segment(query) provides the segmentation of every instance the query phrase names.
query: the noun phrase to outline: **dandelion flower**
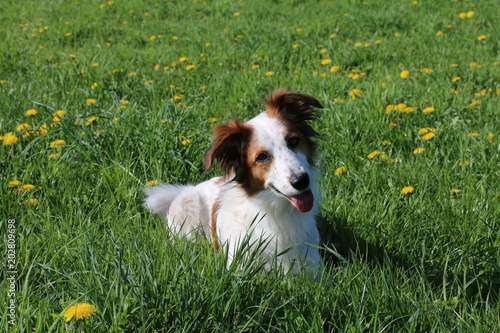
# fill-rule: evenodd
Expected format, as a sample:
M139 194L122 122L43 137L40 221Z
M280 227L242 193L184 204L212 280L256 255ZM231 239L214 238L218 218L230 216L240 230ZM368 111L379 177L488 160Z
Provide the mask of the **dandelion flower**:
M461 77L457 76L458 77L454 77L452 80L452 82L456 82L461 80Z
M484 40L488 37L486 35L482 35L476 38L481 41L482 40Z
M453 194L457 194L461 192L461 190L459 189L452 189L451 192Z
M218 119L214 117L212 117L209 119L210 123L214 123L218 121Z
M157 36L153 35L149 37L150 38L148 39L152 41L157 39Z
M436 135L435 133L431 132L428 133L422 136L422 140L427 141L433 139Z
M367 155L368 159L372 159L379 155L382 152L378 151L374 151L371 153Z
M23 185L21 188L21 191L24 192L34 190L36 187L34 185L30 184L26 184L27 185Z
M467 11L466 17L468 18L472 18L475 14L475 12L473 11L469 11L468 13Z
M479 133L474 132L469 134L469 135L473 137L478 137L479 135Z
M268 71L264 74L267 76L271 76L275 74L273 71Z
M56 140L52 142L51 141L50 146L52 148L61 148L66 145L66 141L62 140Z
M323 59L321 62L322 65L326 65L331 64L332 60L330 59Z
M352 99L353 100L357 99L356 98L361 96L363 92L360 90L358 89L354 89L352 90L348 93L349 95Z
M60 154L58 153L53 153L48 155L48 159L55 159L59 158Z
M86 99L86 103L91 104L95 104L97 103L96 99L91 98L87 98L89 99Z
M28 205L34 205L38 204L38 200L34 198L29 198L31 199L27 199L23 201L23 204Z
M30 109L26 111L25 114L27 116L33 116L37 114L38 112L34 109Z
M29 124L23 123L16 126L16 131L20 132L26 130L30 129L32 127Z
M333 66L330 68L330 72L335 72L339 70L341 68L338 66Z
M45 125L44 123L43 125L39 127L37 131L39 133L37 134L44 135L48 132L47 127L46 123Z
M8 186L9 188L13 188L21 186L22 183L20 181L16 180L11 180L13 181L9 181Z
M423 108L422 112L427 114L435 111L435 108L433 107L428 107L424 109Z
M87 118L86 124L87 126L92 124L100 118L97 118L99 117L94 116L90 117L88 120Z
M144 186L149 187L147 186L152 186L157 184L160 182L157 180L150 180L152 181L148 181Z
M96 314L97 310L93 305L86 303L78 303L68 308L63 314L65 318L65 322L66 322L70 321L73 317L77 320L87 319L91 317Z
M346 172L347 172L347 168L345 167L340 167L338 168L334 171L335 176L336 175L340 175Z
M181 143L184 145L188 145L193 141L190 139L184 139Z
M414 191L414 187L408 186L403 188L402 187L401 193L404 194L412 194Z
M195 68L196 66L192 64L187 66L186 65L186 70L191 70Z
M409 77L410 77L410 72L407 70L405 70L401 72L400 75L401 78L405 79Z
M8 146L17 144L19 140L17 136L11 132L7 132L3 137L3 144Z
M421 147L417 148L412 152L415 154L420 154L424 152L425 150L425 148Z
M474 108L480 105L482 102L478 100L476 100L472 102L469 105L469 107Z

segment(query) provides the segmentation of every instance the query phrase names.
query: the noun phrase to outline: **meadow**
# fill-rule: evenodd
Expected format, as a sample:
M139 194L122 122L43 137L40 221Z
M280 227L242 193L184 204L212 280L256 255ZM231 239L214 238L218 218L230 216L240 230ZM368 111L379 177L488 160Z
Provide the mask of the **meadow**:
M0 328L7 332L492 332L500 330L500 112L500 39L498 33L500 6L496 0L266 1L191 0L187 1L6 0L0 13L0 174L2 254L0 280ZM142 208L142 188L159 182L196 183L218 174L217 168L205 174L201 159L209 146L213 127L235 117L246 121L263 109L261 99L280 87L312 95L324 105L314 125L320 134L318 160L322 198L320 225L325 273L320 283L274 271L265 273L258 258L226 268L226 258L207 241L189 241L168 232L160 219ZM93 306L86 319L64 317L70 307L83 302Z

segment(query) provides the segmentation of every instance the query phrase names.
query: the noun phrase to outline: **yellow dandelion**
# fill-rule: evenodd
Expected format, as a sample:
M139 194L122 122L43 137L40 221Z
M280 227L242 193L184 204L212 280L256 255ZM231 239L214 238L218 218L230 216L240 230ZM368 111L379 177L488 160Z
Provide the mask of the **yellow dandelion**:
M427 141L433 139L436 135L435 133L431 132L428 133L422 136L422 140Z
M214 117L212 117L209 119L210 123L214 123L218 121L218 119Z
M347 168L345 167L340 167L338 168L334 171L335 176L336 175L340 175L346 172L347 172Z
M157 39L157 36L153 35L149 37L150 38L148 39L152 41Z
M476 100L472 102L468 105L470 106L468 107L475 108L480 105L481 105L482 102L478 100Z
M414 191L415 190L414 187L408 186L403 188L402 187L401 193L404 194L412 194Z
M240 16L240 12L235 12L234 11L233 16L237 17Z
M65 322L67 322L74 318L77 320L87 319L95 315L97 311L97 309L93 305L86 303L78 303L68 308L63 314L65 318Z
M401 78L405 79L409 77L410 77L410 72L407 70L405 70L401 72L400 75Z
M59 158L60 154L58 153L53 153L48 155L48 159L55 159Z
M453 194L457 194L461 192L461 190L459 189L452 189L450 192Z
M335 72L339 70L341 68L338 66L333 66L330 68L330 72Z
M469 11L468 13L467 11L466 17L468 18L472 18L475 14L475 12L473 11Z
M89 104L95 104L97 103L96 99L91 98L87 98L89 99L86 99L86 103Z
M375 151L371 152L371 153L367 155L368 159L373 159L381 153L380 151Z
M11 132L7 132L3 137L3 144L7 146L13 145L17 144L19 140L17 136Z
M431 74L435 71L433 70L428 68L424 68L420 71L427 74Z
M276 73L272 71L268 71L264 74L267 76L271 76L275 74Z
M331 34L330 34L329 38L336 38L337 36L337 34L333 33Z
M138 74L135 72L131 72L126 75L130 76L135 76Z
M179 60L180 62L184 62L189 58L185 57L180 57Z
M326 65L331 64L332 60L330 59L323 59L321 62L322 65Z
M30 109L26 111L25 114L27 116L33 116L37 114L38 112L34 109Z
M30 129L32 127L29 124L23 123L16 126L16 131L18 131L18 132Z
M159 183L159 181L157 180L152 180L147 182L143 185L147 187L149 186L153 186Z
M297 44L293 44L292 47L293 48L295 49L300 47L300 44L296 43Z
M468 18L467 17L467 13L463 12L461 13L459 13L459 17L462 19Z
M50 146L52 148L61 148L66 145L66 141L62 140L56 140L52 142L51 141Z
M452 82L456 82L461 80L461 77L457 76L458 77L454 77L452 80Z
M45 125L44 123L43 125L39 127L37 131L39 133L37 134L44 135L48 132L47 127L46 123Z
M193 141L190 139L185 139L180 142L184 145L188 145Z
M53 116L60 117L64 117L66 113L66 111L62 110L57 110L54 114L53 112Z
M478 137L479 135L479 133L473 132L474 133L469 133L470 136L474 137Z
M442 36L444 33L442 31L438 31L437 33L436 31L436 36Z
M352 90L348 93L350 97L351 97L353 101L354 100L358 97L362 97L361 96L363 92L361 90L357 89L354 89Z
M27 199L23 201L23 204L28 205L34 205L38 204L38 200L34 198L29 198L31 199Z
M91 89L94 89L98 87L98 83L95 83L95 82L91 85Z
M189 65L185 67L186 69L187 70L191 70L195 68L196 66L192 64L190 65Z
M415 154L420 154L424 152L425 150L425 148L421 147L417 148L412 152Z
M36 187L34 185L30 184L26 184L27 185L23 185L21 188L21 191L24 192L34 190Z
M16 180L12 180L11 182L10 180L7 186L10 188L13 188L21 186L22 183L20 181Z
M90 117L88 120L87 118L86 124L87 126L92 124L100 118L97 118L99 117L94 116Z
M428 108L424 108L422 111L422 112L427 114L435 111L435 108L433 107L426 107Z
M482 40L484 40L488 37L485 35L480 35L482 36L478 36L477 39L481 41Z

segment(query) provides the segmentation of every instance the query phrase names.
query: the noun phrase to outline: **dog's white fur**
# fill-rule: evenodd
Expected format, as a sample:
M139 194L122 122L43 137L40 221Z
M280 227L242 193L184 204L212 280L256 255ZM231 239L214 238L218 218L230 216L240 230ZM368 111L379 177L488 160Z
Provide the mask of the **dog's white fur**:
M320 273L321 265L319 250L319 236L315 216L319 209L316 171L313 164L314 144L312 140L317 134L310 125L310 120L314 118L314 107L322 108L321 104L312 97L283 90L277 90L265 101L267 109L254 118L244 123L235 120L228 125L220 125L215 129L214 142L204 158L206 169L210 169L214 160L219 160L222 168L229 175L213 178L194 186L188 185L181 186L166 184L143 189L146 194L145 205L153 212L165 218L170 229L188 236L201 233L213 238L216 248L221 244L227 249L230 262L234 257L240 244L246 236L249 245L264 241L266 245L262 255L269 259L276 258L279 265L286 271L297 273L304 268L314 274Z

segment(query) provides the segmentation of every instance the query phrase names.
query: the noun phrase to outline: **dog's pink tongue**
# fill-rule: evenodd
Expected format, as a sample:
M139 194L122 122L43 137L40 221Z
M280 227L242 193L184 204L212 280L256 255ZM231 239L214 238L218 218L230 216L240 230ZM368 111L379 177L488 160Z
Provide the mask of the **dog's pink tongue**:
M296 208L301 212L306 213L304 212L309 212L313 207L314 202L314 198L313 194L311 190L308 190L298 195L289 197L289 199Z

